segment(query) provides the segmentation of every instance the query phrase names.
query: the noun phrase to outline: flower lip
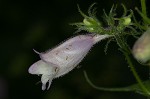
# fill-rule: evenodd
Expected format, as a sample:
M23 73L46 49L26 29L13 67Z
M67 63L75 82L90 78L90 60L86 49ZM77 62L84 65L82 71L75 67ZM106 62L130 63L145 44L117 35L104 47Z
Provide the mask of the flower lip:
M54 71L56 67L53 66L53 64L47 63L42 60L40 60L36 62L32 65L30 67L28 70L29 73L32 74L48 74L53 73L53 69Z

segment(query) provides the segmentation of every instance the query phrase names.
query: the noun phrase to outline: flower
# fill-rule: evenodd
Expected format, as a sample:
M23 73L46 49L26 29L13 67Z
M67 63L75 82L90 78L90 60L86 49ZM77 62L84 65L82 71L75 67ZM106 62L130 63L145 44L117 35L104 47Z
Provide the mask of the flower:
M42 90L45 90L46 88L46 84L48 81L49 85L47 89L49 89L52 81L55 78L57 78L67 73L73 69L79 64L89 51L93 45L102 40L103 39L110 37L110 35L101 35L87 34L85 35L79 35L72 38L71 38L63 43L62 43L58 46L45 52L41 53L40 53L36 51L34 52L38 53L41 59L42 60L40 60L36 62L32 65L31 66L28 71L29 71L30 74L34 74L38 75L40 74L42 75L41 79L42 85Z
M143 63L147 63L150 62L150 28L144 33L143 34L135 43L133 47L133 54L136 59Z

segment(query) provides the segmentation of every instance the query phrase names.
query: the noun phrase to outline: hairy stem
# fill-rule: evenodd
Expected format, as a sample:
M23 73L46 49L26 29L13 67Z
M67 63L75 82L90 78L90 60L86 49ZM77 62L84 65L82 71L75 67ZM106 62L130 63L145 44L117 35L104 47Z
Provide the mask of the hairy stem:
M143 91L145 93L149 95L150 95L150 93L147 89L142 82L142 81L136 71L132 63L128 53L124 52L124 54L129 65L133 74L139 85Z
M122 37L118 37L116 38L118 43L120 46L121 50L125 56L126 59L129 66L130 67L133 74L133 75L137 81L139 85L145 94L150 95L150 93L143 83L138 74L136 71L136 70L133 64L132 63L132 62L129 55L131 54L131 51L126 42L124 38Z

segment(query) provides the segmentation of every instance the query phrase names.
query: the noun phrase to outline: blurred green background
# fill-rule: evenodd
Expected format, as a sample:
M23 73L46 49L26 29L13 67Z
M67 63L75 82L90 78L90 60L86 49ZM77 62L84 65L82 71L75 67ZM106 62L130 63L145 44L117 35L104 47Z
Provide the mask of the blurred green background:
M127 86L136 82L134 78L130 69L126 63L123 55L118 50L118 46L114 43L110 43L108 50L107 55L105 55L104 50L106 40L96 45L90 52L85 59L81 62L79 66L68 74L58 79L53 80L51 87L48 91L41 91L41 83L37 83L41 79L36 75L29 75L28 70L29 66L40 59L38 55L34 53L32 49L36 49L37 51L42 52L57 45L61 42L70 37L74 35L75 29L76 28L68 24L75 22L79 22L83 20L82 16L78 12L77 8L77 4L79 4L82 11L86 13L88 8L92 3L96 2L98 3L97 8L97 15L100 20L103 14L103 9L106 9L106 12L108 12L113 4L118 4L118 9L117 11L119 17L123 10L121 6L120 6L123 2L128 9L134 9L135 6L140 7L140 0L48 0L50 1L44 0L39 1L33 0L0 0L0 18L1 22L0 50L1 54L0 71L0 99L148 99L142 96L135 93L111 92L105 92L97 90L93 88L87 83L83 74L83 70L86 70L90 78L96 85L106 87L122 87ZM143 67L139 66L135 63L137 65L137 69L143 79L148 79L148 70ZM132 46L135 40L131 38L128 43Z

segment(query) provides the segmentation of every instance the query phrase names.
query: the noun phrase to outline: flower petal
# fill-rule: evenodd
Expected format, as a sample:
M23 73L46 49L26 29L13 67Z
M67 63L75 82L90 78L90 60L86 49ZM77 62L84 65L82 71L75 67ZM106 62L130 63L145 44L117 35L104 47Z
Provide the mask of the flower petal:
M55 75L42 75L41 79L42 85L42 90L45 90L46 88L46 84L48 81L49 84L47 88L47 91L49 89L52 81Z
M56 69L57 70L58 70L57 66L56 68L54 64L47 63L41 60L39 60L39 61L33 64L29 69L29 73L32 74L42 74L41 80L42 84L42 90L45 90L46 88L46 83L49 82L48 88L46 89L49 89L52 81L53 79L53 77L54 79L57 73Z
M79 64L89 51L93 45L103 39L110 37L109 35L99 35L88 34L84 35L79 35L68 40L63 43L57 47L51 50L49 50L44 53L40 53L40 55L41 59L47 62L53 63L57 65L60 69L58 72L57 77L58 77L67 73L73 69L73 68Z
M38 61L31 66L28 71L30 74L47 74L48 75L56 73L55 72L55 67L53 66L54 64L47 63L41 60Z
M143 33L141 37L139 37L139 38L135 43L133 47L133 54L136 59L141 62L145 64L149 64L150 62L150 28L145 32Z

